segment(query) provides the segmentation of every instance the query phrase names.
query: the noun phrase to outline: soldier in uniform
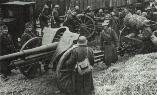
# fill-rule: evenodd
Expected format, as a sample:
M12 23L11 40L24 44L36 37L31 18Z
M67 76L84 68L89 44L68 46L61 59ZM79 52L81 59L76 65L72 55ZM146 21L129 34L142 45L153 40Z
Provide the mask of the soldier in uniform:
M118 59L117 50L119 46L118 36L117 36L116 32L112 29L110 23L111 25L110 20L105 20L105 22L103 24L104 28L101 33L100 35L101 49L103 52L104 50L104 63L108 66L106 67L110 67L111 65L111 63L115 63Z
M142 12L142 16L147 18L147 12Z
M140 16L142 15L142 14L141 10L137 10L136 14Z
M95 19L99 20L96 22L98 25L100 25L104 22L105 18L105 14L103 10L104 9L99 9L98 13L96 14ZM100 35L100 31L101 32L103 27L99 26L98 28L98 32Z
M30 39L34 37L35 37L35 35L33 31L33 27L34 28L32 24L32 23L29 22L25 24L25 30L21 37L21 45L23 45Z
M99 17L105 18L103 17L105 17L105 13L104 13L103 9L99 9L99 10L96 16Z
M46 3L43 8L41 13L39 17L41 30L43 31L44 27L48 27L48 22L50 19L52 10L51 5L51 4L50 0L47 0Z
M89 60L89 62L93 67L94 63L94 56L92 48L88 47L87 45L87 41L86 37L82 36L80 36L77 43L78 47L77 47L70 51L70 56L66 63L66 64L74 69L75 69L75 68L77 64L77 62L79 62L84 61L87 57ZM73 80L75 83L73 85L73 89L68 89L70 90L74 93L69 95L93 95L94 89L93 81L92 72L90 72L82 75L81 76L78 72L76 68L76 72L74 76ZM69 88L68 86L67 88Z
M85 13L86 14L91 17L94 18L94 14L93 10L91 6L87 6L87 10L86 8Z
M150 27L149 20L147 21L148 20L144 21L144 25L141 35L142 33L142 37L141 37L143 42L143 46L140 52L140 53L144 54L149 53L156 52L156 49L154 45L151 40L152 32L152 31Z
M118 37L120 34L119 29L120 31L120 26L119 28L120 24L119 26L120 22L119 17L115 15L117 14L115 12L111 12L111 16L112 16L111 20L111 24L112 30L113 28L116 33L117 33Z
M79 6L75 6L74 12L75 10L76 14L80 14L81 12Z
M76 32L75 31L75 30L77 26L76 22L77 23L78 23L76 19L79 19L77 17L77 13L74 11L70 12L67 16L67 17L66 21L64 21L63 25L69 27L70 31Z
M2 25L0 28L1 28L0 33L0 56L9 54L15 52L15 47L12 40L11 36L8 34L8 27L6 25ZM11 68L9 67L10 61L8 60L4 60L6 61L1 61L0 64L0 73L1 79L5 81L6 79L7 81L7 76L11 74Z
M55 6L52 12L52 16L53 18L51 22L51 27L56 28L60 26L60 20L59 15L60 17L59 12L59 7L60 9L59 5L55 5Z
M156 21L154 19L154 15L152 10L149 6L147 9L147 17L149 20Z

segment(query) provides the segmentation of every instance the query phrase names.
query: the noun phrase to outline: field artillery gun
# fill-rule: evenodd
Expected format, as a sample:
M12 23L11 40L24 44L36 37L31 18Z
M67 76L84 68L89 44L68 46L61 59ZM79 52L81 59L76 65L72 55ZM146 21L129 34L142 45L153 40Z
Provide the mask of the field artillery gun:
M63 52L69 48L73 43L73 40L77 40L77 39L79 35L74 33L72 33L65 27L60 27L62 28L54 29L48 28L44 30L46 31L44 36L42 37L44 38L36 37L31 39L26 42L22 47L19 52L14 53L6 55L0 56L0 62L2 62L6 60L8 60L12 63L10 64L11 68L16 69L14 68L19 68L20 72L24 75L29 78L32 78L36 76L36 74L38 74L41 67L39 66L41 63L45 64L49 64L52 59L52 57L58 58L59 54ZM63 47L61 44L63 44L64 43ZM47 36L50 35L49 37ZM76 35L78 36L75 36Z
M68 51L76 42L79 36L79 34L74 33L70 32L68 28L66 27L63 27L59 28L54 30L56 31L47 31L52 33L52 35L48 33L47 34L51 35L51 38L47 36L46 37L46 39L42 38L38 38L38 37L31 39L27 42L26 43L19 52L2 56L0 56L0 62L7 60L11 61L12 64L10 66L14 69L18 68L22 74L28 78L33 78L40 74L41 66L41 64L49 63L48 64L51 70L51 66L56 68L57 77L57 81L59 89L63 91L67 91L64 88L71 84L68 82L71 77L72 69L65 65L67 64L65 64L68 57L69 52ZM95 62L97 63L102 61L103 54L99 51L96 51L95 54ZM42 45L37 44L33 44L38 42L42 42ZM51 30L49 27L47 30ZM46 34L46 32L45 31L44 34L45 36ZM33 46L33 48L31 44L35 45ZM50 42L48 45L49 40L50 41ZM52 39L50 40L48 39ZM45 39L45 43L44 41Z

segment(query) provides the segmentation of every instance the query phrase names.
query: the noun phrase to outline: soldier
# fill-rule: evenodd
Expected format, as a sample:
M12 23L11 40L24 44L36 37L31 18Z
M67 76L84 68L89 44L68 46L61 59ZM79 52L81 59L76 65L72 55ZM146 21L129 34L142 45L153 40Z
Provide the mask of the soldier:
M142 16L147 18L147 12L142 12Z
M143 42L143 46L140 52L140 53L144 54L149 53L156 52L156 49L154 45L151 40L152 32L151 28L150 27L149 20L145 20L147 21L144 21L144 25L141 35L142 33L141 37Z
M5 25L4 25L0 27L1 28L0 33L0 56L9 54L15 52L15 46L14 45L11 37L8 33L8 27ZM0 71L1 79L5 81L6 79L7 81L7 76L11 74L11 68L9 67L10 63L10 61L9 60L5 60L5 61L0 62Z
M105 20L104 24L103 22L104 29L102 31L100 35L101 46L101 50L104 51L104 63L108 66L106 67L110 67L111 65L111 63L115 63L118 59L117 50L119 46L118 36L117 36L116 32L112 29L110 23L111 25L110 20Z
M79 69L79 67L85 70L85 69L89 67L78 65L80 64L78 63L85 62L85 63L84 66L87 63L89 63L92 67L94 64L94 56L92 48L88 47L87 45L87 41L86 37L82 36L80 36L77 43L77 47L71 50L70 52L70 56L66 63L67 65L72 67L76 71L74 77L73 81L76 82L73 85L73 89L69 89L69 90L73 90L73 93L70 95L92 95L92 94L94 90L93 79L92 75L92 71L87 72L89 73L80 74ZM89 61L85 61L86 59L87 57Z
M104 22L105 18L105 14L103 10L104 9L99 9L99 10L95 17L93 18L97 19L97 24L100 25ZM98 30L99 35L102 30L102 27L99 27Z
M149 6L147 9L147 18L150 20L155 21L153 12L151 8Z
M100 17L104 18L105 16L103 9L99 9L99 10L96 16L99 17Z
M81 12L79 6L75 6L74 12L75 10L76 14L80 14Z
M91 6L88 6L86 10L85 9L85 14L86 14L91 17L94 18L94 14L93 10Z
M120 34L119 29L120 31L120 21L118 15L117 17L115 12L111 12L111 16L112 16L111 21L111 25L112 29L115 29L113 30L117 33L118 37Z
M142 14L141 10L137 10L136 14L140 16L142 15Z
M41 13L39 17L40 23L41 31L43 31L44 27L48 27L49 26L48 23L49 19L50 20L52 8L51 9L51 4L50 0L47 0L46 3L43 8Z
M92 11L92 7L91 6L87 6L87 9L85 11L86 14Z
M77 26L76 22L77 23L78 23L76 19L79 19L77 17L77 13L74 11L73 11L70 13L69 14L67 17L66 21L64 21L63 25L69 27L71 29L69 30L75 32L75 30Z
M59 7L60 9L59 5L55 5L55 6L52 12L52 18L53 18L51 22L51 27L55 28L60 27L60 20L59 15L60 17L59 12Z
M21 45L23 45L30 39L34 37L35 37L35 35L33 31L33 27L34 28L32 23L29 22L25 24L25 30L21 37Z

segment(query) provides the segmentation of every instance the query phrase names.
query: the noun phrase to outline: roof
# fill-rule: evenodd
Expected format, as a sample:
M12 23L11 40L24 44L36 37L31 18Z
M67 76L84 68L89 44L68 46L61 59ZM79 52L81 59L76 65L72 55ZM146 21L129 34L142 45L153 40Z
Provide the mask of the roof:
M26 5L35 4L35 2L29 2L17 1L11 1L13 2L1 3L4 5Z

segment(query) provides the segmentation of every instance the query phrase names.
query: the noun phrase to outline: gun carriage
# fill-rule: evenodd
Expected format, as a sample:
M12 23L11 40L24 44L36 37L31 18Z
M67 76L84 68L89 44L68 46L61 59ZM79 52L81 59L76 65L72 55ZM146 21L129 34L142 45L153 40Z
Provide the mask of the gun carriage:
M49 69L55 68L57 76L57 83L60 90L65 92L66 94L66 87L71 84L69 81L69 79L71 79L73 70L67 65L66 66L66 61L68 58L70 50L69 49L74 46L79 36L79 34L70 32L68 27L62 27L60 28L53 29L51 28L45 28L43 38L37 37L31 39L26 42L19 52L2 56L0 56L0 62L7 60L8 60L11 62L10 67L13 69L19 69L22 74L28 78L33 78L38 76L41 75L41 69L43 64L45 64L49 65ZM95 51L95 63L101 62L102 60L103 53L99 51ZM33 47L32 45L33 43Z

